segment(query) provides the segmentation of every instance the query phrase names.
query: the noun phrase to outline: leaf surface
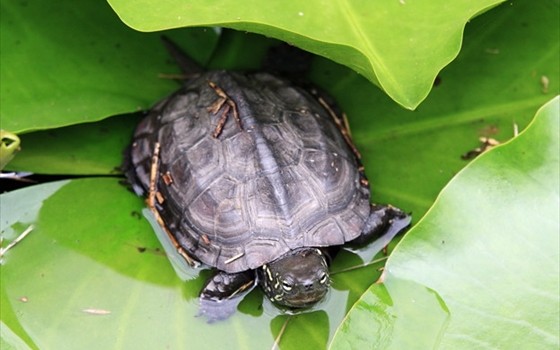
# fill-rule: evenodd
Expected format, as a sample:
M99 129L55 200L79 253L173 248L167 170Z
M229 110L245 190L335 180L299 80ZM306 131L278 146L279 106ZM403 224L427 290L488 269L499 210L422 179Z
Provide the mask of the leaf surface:
M177 85L173 80L158 78L159 74L179 72L176 66L169 58L157 33L147 34L137 32L123 25L105 2L92 0L80 1L34 2L4 1L0 2L2 17L0 25L0 76L0 115L2 119L2 129L17 133L32 131L100 120L109 116L137 111L151 106L158 98L173 91ZM202 62L207 60L217 39L216 32L206 29L192 29L179 35L168 33L185 48L196 59Z
M222 0L209 5L206 1L191 1L169 0L156 2L150 1L108 0L111 5L125 23L138 30L150 31L189 26L222 26L266 35L294 44L309 51L350 67L380 87L392 98L406 108L413 109L427 96L438 72L456 57L460 49L464 26L472 17L502 2L498 0L465 0L449 2L444 0L428 1L334 1L328 2L313 0L304 2L292 0L274 4L248 0L244 1Z
M448 184L426 216L400 242L386 264L382 285L373 285L353 307L339 329L332 344L332 349L347 348L357 337L377 348L398 349L416 333L438 342L432 346L452 349L495 348L553 349L560 345L560 323L558 316L560 309L560 241L559 237L560 211L560 98L556 97L542 108L526 131L508 143L483 155L460 173ZM441 312L442 307L449 310L449 323L433 317ZM401 328L403 320L420 311L427 317L414 316L415 321ZM425 298L418 290L426 287L433 292L432 298ZM408 348L424 349L426 344L421 342L409 343ZM384 310L386 317L380 320L375 308ZM376 336L385 331L385 338ZM390 293L383 294L385 287Z

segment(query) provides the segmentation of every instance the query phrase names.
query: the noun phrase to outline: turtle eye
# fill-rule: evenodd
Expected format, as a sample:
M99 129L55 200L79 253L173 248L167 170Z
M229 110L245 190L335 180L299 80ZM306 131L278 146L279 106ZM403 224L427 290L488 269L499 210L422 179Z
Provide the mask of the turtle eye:
M328 280L328 275L325 273L323 273L320 278L319 282L322 284L325 284Z
M282 288L286 291L291 291L293 287L292 284L287 281L282 281Z

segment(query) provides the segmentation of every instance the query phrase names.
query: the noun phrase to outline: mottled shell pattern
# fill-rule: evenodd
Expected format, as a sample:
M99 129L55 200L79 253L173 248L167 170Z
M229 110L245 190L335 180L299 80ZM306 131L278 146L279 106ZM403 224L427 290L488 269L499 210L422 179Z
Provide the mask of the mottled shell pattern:
M160 145L157 185L159 199L156 207L169 231L188 254L208 265L230 273L257 268L296 248L340 245L357 237L370 213L369 190L359 169L359 162L334 120L335 115L312 94L268 73L246 74L222 71L205 72L188 82L178 91L155 106L137 127L131 152L131 158L138 182L145 190L149 188L151 159L157 141ZM218 125L221 119L226 121L220 131ZM220 97L217 89L228 95Z

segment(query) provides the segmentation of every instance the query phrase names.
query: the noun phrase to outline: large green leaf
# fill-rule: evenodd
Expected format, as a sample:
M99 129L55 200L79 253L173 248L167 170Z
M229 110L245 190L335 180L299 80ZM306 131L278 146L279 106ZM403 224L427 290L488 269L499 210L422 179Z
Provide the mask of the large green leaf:
M49 128L102 119L108 116L136 111L151 106L155 99L172 91L177 85L171 80L158 78L159 73L176 73L177 69L163 49L158 34L147 34L139 33L124 26L105 2L93 0L76 2L70 0L51 2L1 0L0 7L3 16L0 25L0 77L0 113L3 129L16 133L33 130ZM170 34L187 49L197 60L206 61L216 41L216 35L212 30L194 29L178 35Z
M294 316L283 315L264 300L257 289L240 305L238 313L225 323L209 325L194 316L196 312L196 295L204 277L182 283L174 273L147 223L139 214L144 203L112 179L88 179L59 182L32 187L0 196L0 230L5 241L10 242L31 224L36 227L27 237L6 254L1 270L0 298L3 342L8 345L24 344L39 348L159 347L180 348L186 344L199 348L269 348L277 337L285 348L323 348L351 305L376 277L375 270L378 266L334 274L333 289L327 301L311 312ZM343 325L358 335L344 338L352 348L369 342L368 334L377 334L388 344L399 341L401 345L437 343L455 309L444 305L435 291L440 292L439 288L430 289L410 278L387 278L387 291L372 289L380 299L374 307L373 318L370 311L353 326L355 310ZM544 143L555 153L557 145L547 145L546 133L553 133L558 124L558 102L551 110L556 111L555 121L541 127L536 138L524 139L532 129L502 149L507 149L519 141L515 151L524 151L525 155L492 152L479 160L492 165L491 169L502 171L504 161L513 162L528 158L541 156ZM409 256L442 251L440 237L425 243L426 234L420 235L406 255L408 265L434 266L420 258L411 261ZM336 259L333 269L339 271L348 265L362 264L360 259L348 251ZM454 248L450 258L443 266L454 266L456 253L466 239L455 242L447 234L443 246ZM471 235L474 229L469 228L467 238L480 236L477 247L493 247L502 242L482 236ZM467 269L488 271L477 261L478 255L468 260ZM538 191L556 199L554 211L558 205L558 187L551 195L549 189ZM445 216L437 225L445 224L457 227L456 222ZM382 327L375 332L367 327L369 319ZM505 178L479 171L476 175L490 176L493 181ZM524 177L534 166L522 167L518 174ZM490 156L496 153L501 154L502 161L493 162ZM525 217L538 218L542 210L536 214L528 212ZM523 183L528 193L535 194L535 189ZM536 299L531 308L538 309L543 307ZM547 173L548 179L558 179L558 174ZM393 328L385 326L396 319L398 323ZM525 267L528 261L522 261L514 267ZM429 321L419 330L409 329ZM549 241L548 249L559 246ZM515 276L518 271L513 269L508 277ZM366 293L361 302L372 298ZM483 195L492 193L478 188ZM528 205L533 211L541 207ZM469 205L478 210L477 202ZM478 290L475 299L484 294ZM395 335L391 329L403 332ZM525 229L535 227L530 223ZM546 247L542 256L546 258Z
M537 2L521 0L507 6L502 6L474 19L467 28L463 49L457 60L439 74L438 82L430 95L416 111L410 112L394 106L384 94L373 94L373 89L355 74L346 74L326 62L324 68L318 67L325 74L315 75L317 83L333 94L349 116L353 138L363 155L367 173L372 181L373 199L396 203L412 211L417 219L425 213L445 184L468 163L460 157L480 145L478 138L485 135L504 142L513 136L515 126L522 130L529 122L538 108L560 92L560 39L557 32L549 30L560 21L559 1ZM540 83L544 76L550 82L546 87ZM513 34L520 40L510 40Z
M265 4L259 1L224 0L210 4L203 0L185 2L180 0L152 1L108 0L111 5L125 23L139 30L150 31L187 26L199 26L216 25L259 33L286 41L350 67L381 87L397 102L407 108L414 109L428 95L437 73L457 55L461 46L462 35L465 24L475 15L501 2L500 0L424 1L338 1L326 2L318 0L307 1L291 0L275 4Z
M122 339L117 346L152 345L147 333L169 344L221 347L270 347L273 340L281 334L281 348L324 348L348 310L377 277L376 270L380 265L335 274L333 290L326 304L313 312L295 316L283 315L265 302L261 309L262 296L258 291L252 292L231 321L209 327L194 317L195 305L193 299L202 281L198 279L183 285L175 277L165 258L156 250L159 246L143 219L136 224L121 218L143 207L142 201L115 184L117 180L95 179L66 183L40 211L36 229L7 255L2 271L2 344L36 343L42 347L65 347L64 341L82 336L84 346L96 347L92 337ZM483 134L504 141L511 137L514 122L523 128L540 105L558 92L558 39L553 29L558 21L557 2L518 1L509 6L503 6L476 18L467 27L464 50L455 62L440 74L439 83L425 103L414 113L402 110L357 74L323 60L317 60L313 76L320 86L330 90L348 113L354 137L362 153L376 201L390 202L413 212L416 220L429 208L436 195L452 176L468 163L459 156L478 145L478 135ZM40 132L22 135L22 150L11 165L24 164L34 166L33 171L67 172L77 158L81 164L72 173L109 173L120 161L121 148L132 130L133 120L120 122L116 117L100 123L56 130L52 137ZM250 65L258 64L254 51L254 37L237 34L231 37L233 43L220 43L219 56L211 60L212 67L247 67L246 54L251 58ZM32 188L0 197L5 241L10 241L33 220L24 219L20 225L8 220L7 211L31 211L29 202L41 187ZM70 289L75 293L69 304L77 313L66 312L51 322L58 311L35 305L27 312L33 299L18 287L24 276L39 276L43 265L56 267L56 285L38 277L29 290L42 292L40 300L50 300L62 310ZM342 252L332 267L337 271L363 263L355 253ZM113 311L110 315L83 314L80 300L95 301L85 307ZM421 299L427 301L435 292L420 285L417 289L394 287L403 292L426 293ZM430 326L434 329L449 321L444 304L438 310L438 318ZM407 328L407 321L421 323L424 319L415 308L398 328ZM36 233L40 237L56 237L28 247ZM81 317L91 318L84 331L76 320ZM43 247L60 248L55 242L65 242L64 249L52 253ZM542 76L549 77L548 93L543 93ZM92 140L80 144L90 126ZM124 241L131 242L129 250L118 248ZM426 306L441 305L437 298ZM141 255L135 247L148 248ZM126 232L130 225L138 234ZM65 264L78 264L70 271ZM152 103L168 92L153 97ZM153 274L162 275L156 283ZM21 99L16 103L23 105L27 100ZM27 304L19 299L27 295ZM174 68L167 64L165 73ZM426 337L425 345L434 339Z
M99 122L81 124L21 135L24 145L22 153L18 154L14 161L10 163L9 168L44 174L60 174L83 175L113 174L120 173L119 167L123 161L123 155L132 138L134 129L144 113L137 113L112 117Z
M477 17L466 29L464 49L455 62L441 73L438 85L418 110L411 112L398 107L385 95L353 71L323 59L316 60L311 74L316 83L330 92L347 113L355 141L362 154L367 173L372 183L375 201L395 203L411 211L417 219L428 209L439 192L452 176L469 162L461 160L461 155L479 146L479 136L489 136L504 142L513 135L514 123L521 129L525 127L539 106L559 92L559 39L548 29L560 20L558 11L552 11L551 2L518 1L513 6L503 6ZM121 116L98 123L22 135L22 150L10 165L12 169L54 174L110 174L120 164L122 151L136 121L134 116ZM265 39L257 36L225 31L211 64L215 68L231 67L244 68L257 67L260 60L255 53L266 47ZM544 93L540 81L542 76L549 77L548 93ZM510 33L514 33L521 40L510 40Z
M32 232L6 253L1 266L1 301L2 340L9 345L24 343L41 349L158 348L180 349L186 346L199 349L242 348L270 348L288 319L293 330L283 343L296 342L307 348L324 347L330 334L343 317L346 304L352 304L360 293L377 278L378 263L357 272L333 274L333 288L328 300L310 312L296 316L283 315L256 290L240 303L239 310L229 321L208 325L203 318L197 318L197 295L208 272L184 283L177 277L147 221L139 214L145 203L113 179L82 179L39 185L0 195L0 228L5 245L12 241L30 225L34 225ZM345 251L346 257L354 255Z
M560 98L556 97L539 111L534 121L526 131L510 142L480 157L450 182L425 218L400 242L385 267L384 285L373 285L349 313L333 341L332 348L352 348L359 344L369 344L373 348L394 349L422 349L438 347L449 349L495 348L557 349L560 344L560 239ZM447 308L450 316L448 320L437 315ZM414 343L410 342L412 334L419 334ZM411 316L417 322L407 322Z

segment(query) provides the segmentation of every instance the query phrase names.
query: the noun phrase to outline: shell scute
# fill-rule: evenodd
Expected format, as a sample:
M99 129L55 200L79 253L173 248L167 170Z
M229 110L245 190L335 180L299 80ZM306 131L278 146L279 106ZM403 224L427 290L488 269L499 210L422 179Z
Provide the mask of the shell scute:
M204 263L227 272L236 272L256 268L277 258L289 251L300 247L340 245L358 236L370 211L369 190L361 184L358 161L334 122L331 114L310 94L284 80L262 73L250 75L219 71L206 73L186 83L185 87L154 107L137 129L132 149L133 165L144 188L148 187L152 150L157 141L161 145L159 174L169 174L173 181L164 181L160 176L157 185L165 200L158 208L166 225L177 241L187 252ZM224 98L208 85L209 80L226 93L229 101L217 102ZM218 137L212 136L224 114L227 118ZM239 120L234 119L233 107L238 114Z

